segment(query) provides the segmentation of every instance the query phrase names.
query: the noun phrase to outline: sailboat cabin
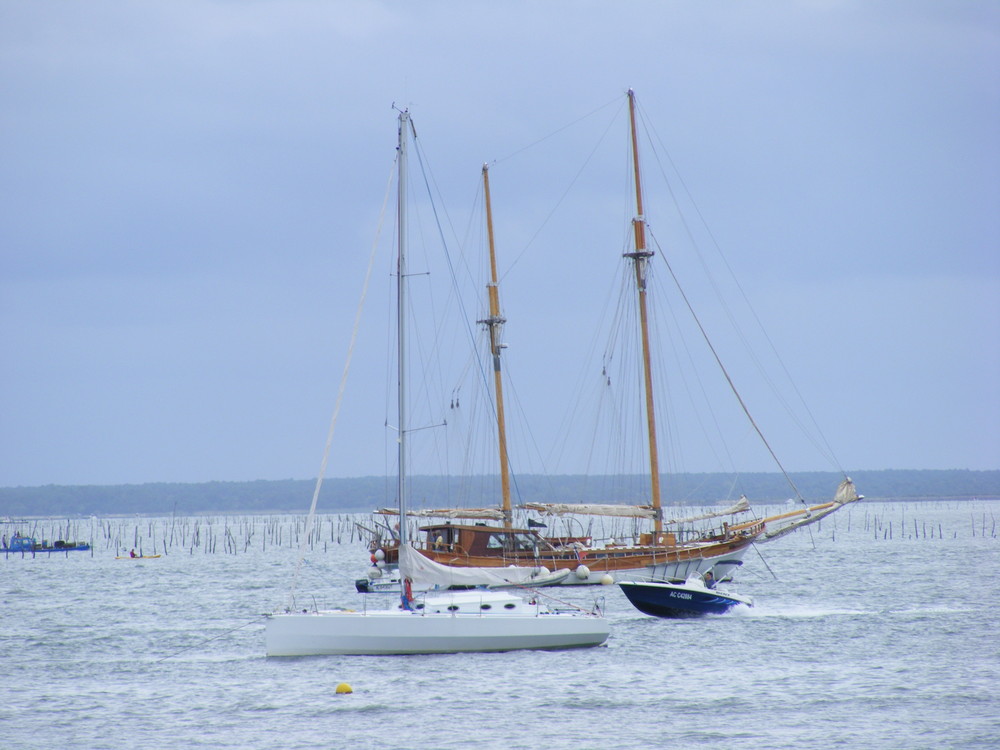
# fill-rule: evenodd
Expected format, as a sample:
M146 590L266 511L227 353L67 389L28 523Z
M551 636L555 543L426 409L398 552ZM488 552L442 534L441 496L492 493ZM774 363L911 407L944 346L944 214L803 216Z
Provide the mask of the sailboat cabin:
M506 554L522 552L535 554L540 550L550 550L554 547L534 530L526 529L506 529L485 524L467 525L445 523L420 527L420 531L424 532L424 549L440 554L453 553L465 555L491 557Z

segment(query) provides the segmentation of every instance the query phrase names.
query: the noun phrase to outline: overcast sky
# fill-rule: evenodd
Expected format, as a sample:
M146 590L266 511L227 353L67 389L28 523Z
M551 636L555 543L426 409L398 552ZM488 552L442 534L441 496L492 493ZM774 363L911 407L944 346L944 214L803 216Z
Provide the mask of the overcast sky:
M530 471L584 472L587 456L555 445L571 400L550 376L580 371L592 344L591 315L601 307L621 252L586 227L604 223L616 243L622 231L622 209L610 199L625 183L599 184L598 175L619 173L623 93L636 89L645 122L671 159L844 469L1000 469L1000 5L986 1L840 0L789 2L365 2L278 1L0 2L0 344L0 486L309 478L316 475L395 147L396 105L409 107L449 220L460 237L469 223L482 162L491 162L510 368L540 454L556 458ZM389 261L378 261L328 474L355 476L385 473L385 331L378 326ZM778 424L773 438L791 470L829 470ZM709 458L691 450L679 469L715 471ZM661 242L678 229L664 218L652 228ZM562 195L584 164L573 198ZM754 460L742 470L771 470Z

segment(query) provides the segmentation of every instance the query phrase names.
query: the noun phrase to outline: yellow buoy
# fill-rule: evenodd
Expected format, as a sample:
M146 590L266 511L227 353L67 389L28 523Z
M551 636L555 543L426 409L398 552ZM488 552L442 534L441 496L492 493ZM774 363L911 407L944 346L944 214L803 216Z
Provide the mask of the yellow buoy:
M353 693L353 689L349 684L345 683L339 683L335 690L336 694L349 694Z

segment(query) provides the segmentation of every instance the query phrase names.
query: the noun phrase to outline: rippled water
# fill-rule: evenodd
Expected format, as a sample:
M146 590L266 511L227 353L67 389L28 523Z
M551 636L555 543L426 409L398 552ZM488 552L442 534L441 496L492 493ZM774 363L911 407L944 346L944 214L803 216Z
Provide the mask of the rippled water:
M642 616L615 587L549 591L584 604L604 595L613 633L605 647L580 651L388 657L265 658L260 614L284 603L298 551L287 546L216 554L172 548L162 558L137 562L115 560L113 549L29 558L0 556L0 654L6 675L0 683L0 747L160 748L491 748L994 748L1000 746L1000 586L996 573L1000 549L994 522L1000 501L862 504L838 513L812 532L804 530L748 554L738 588L756 599L755 609L697 620L669 621ZM351 581L363 573L367 553L360 544L344 543L308 555L298 587L300 602L358 606ZM353 686L353 695L334 694L341 681Z

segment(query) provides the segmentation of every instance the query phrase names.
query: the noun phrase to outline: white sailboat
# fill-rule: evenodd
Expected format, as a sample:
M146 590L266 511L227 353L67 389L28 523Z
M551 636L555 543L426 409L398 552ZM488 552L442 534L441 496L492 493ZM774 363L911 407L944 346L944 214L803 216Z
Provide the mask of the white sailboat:
M399 606L383 610L319 610L287 611L270 615L264 624L267 656L294 656L340 654L364 654L375 655L505 651L525 649L561 649L598 646L609 636L609 622L598 613L550 610L535 597L530 602L509 592L487 589L432 592L414 598L412 586L453 585L456 575L462 575L464 585L495 583L496 571L490 571L495 580L479 580L476 571L439 570L410 546L407 529L406 474L407 467L406 316L406 223L405 196L408 135L412 128L408 110L399 113L397 165L398 171L397 339L398 373L398 438L399 572L405 583Z
M479 588L470 590L431 592L415 597L404 592L400 605L392 609L355 611L343 609L288 612L270 615L265 626L267 656L353 655L384 655L567 649L602 645L609 635L609 623L603 616L577 611L560 611L548 608L538 597L527 600L508 591ZM415 560L421 555L407 545L400 548L400 566L416 584L426 581L424 563Z

